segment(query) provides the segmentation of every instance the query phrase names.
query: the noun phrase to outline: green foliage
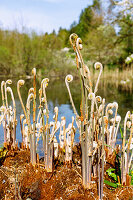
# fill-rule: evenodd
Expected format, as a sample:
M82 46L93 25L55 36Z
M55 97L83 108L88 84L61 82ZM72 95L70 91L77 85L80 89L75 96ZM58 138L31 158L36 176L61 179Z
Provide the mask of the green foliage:
M68 40L69 36L70 35L68 30L64 29L63 29L60 27L59 31L57 36L60 44L60 48L64 48L64 47L69 45L70 44Z
M117 186L121 186L122 185L118 183L118 182L117 174L115 173L113 173L117 170L113 168L110 168L106 170L106 172L110 178L114 181L115 181L115 183L113 182L107 181L109 180L104 180L104 183L114 188L119 187Z
M122 17L121 16L119 23L120 29L119 33L118 42L122 45L122 49L125 55L126 53L127 57L129 54L133 53L133 33L132 35L133 31L133 17L132 19L131 15L127 15Z
M123 13L116 12L114 23L116 23L119 27L119 31L117 34L113 24L106 20L105 16L103 15L101 1L97 0L93 0L93 3L82 10L78 22L73 22L69 30L60 28L57 34L53 29L53 32L49 34L48 33L37 35L34 31L30 33L19 33L17 30L11 31L6 30L6 31L0 29L0 75L7 74L19 75L21 74L30 75L31 69L34 67L38 69L42 74L47 73L54 75L61 75L65 74L69 70L73 71L74 61L75 54L71 55L69 54L71 50L69 40L69 35L74 32L83 40L84 46L82 54L86 63L91 60L91 64L97 61L102 62L103 65L107 65L109 69L112 68L125 65L125 59L133 53L133 19L131 14L124 15ZM70 49L67 53L62 51L64 47L69 47ZM128 58L126 64L130 64ZM110 8L110 13L113 13ZM115 5L112 6L115 8Z
M110 168L106 170L107 174L113 179L116 181L118 180L117 177L118 176L114 173L112 173L116 170L112 168Z
M11 56L10 51L7 47L3 46L0 46L0 72L1 70L2 74L6 74L10 73L11 69L10 66L11 60Z
M79 24L77 26L77 33L81 38L81 36L84 37L85 37L85 36L89 31L90 25L91 27L92 15L92 11L91 7L88 7L86 8L82 11L80 15Z
M0 46L0 60L3 61L1 60L6 61L4 60L9 59L10 53L9 54L9 49L7 48L8 47Z
M104 180L104 183L114 188L117 188L119 186L115 183L111 182L107 180Z
M115 150L114 151L116 155L115 164L115 168L110 168L106 170L106 172L110 178L114 181L116 181L114 182L118 185L116 186L120 186L119 182L118 181L118 176L120 180L121 183L121 173L120 162L120 158L118 154L117 154ZM109 146L108 144L107 146Z
M123 141L123 132L121 126L120 127L121 138Z
M75 32L79 37L81 37L84 42L86 42L86 38L89 33L94 29L96 29L99 25L103 24L103 20L101 8L100 1L96 0L94 0L92 5L87 7L81 11L81 12L78 23L77 23L74 21L70 27L70 34Z
M129 174L131 177L131 185L133 185L133 169L131 169L129 173Z
M0 164L1 162L5 157L7 152L7 149L3 147L1 147L0 150Z
M116 159L115 164L116 175L119 176L120 180L121 183L121 170L120 157L117 153L116 155Z

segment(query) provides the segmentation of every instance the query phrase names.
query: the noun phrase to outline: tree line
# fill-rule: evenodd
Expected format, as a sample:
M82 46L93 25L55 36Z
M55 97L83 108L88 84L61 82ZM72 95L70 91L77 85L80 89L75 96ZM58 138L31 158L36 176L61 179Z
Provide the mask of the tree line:
M0 75L6 74L19 75L26 74L24 75L29 75L33 67L37 68L41 73L63 74L69 70L74 68L73 57L75 56L71 54L72 50L69 43L69 37L71 33L75 32L83 41L84 48L83 49L83 55L86 62L89 61L93 62L97 61L101 62L109 68L117 67L122 68L126 67L125 60L127 56L133 53L133 16L129 9L125 14L121 9L117 9L117 7L112 0L108 0L108 5L106 9L99 0L94 0L92 5L90 5L83 9L79 17L79 21L77 22L74 21L71 25L69 29L60 28L57 34L54 30L51 34L46 33L39 35L34 31L30 32L30 34L25 32L21 33L16 30L12 31L0 29ZM63 49L67 46L67 50Z

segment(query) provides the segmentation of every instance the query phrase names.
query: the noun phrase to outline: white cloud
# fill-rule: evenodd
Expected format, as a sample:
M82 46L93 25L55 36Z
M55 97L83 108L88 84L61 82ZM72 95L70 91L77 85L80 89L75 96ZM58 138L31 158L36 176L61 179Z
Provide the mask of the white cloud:
M10 0L6 0L10 2L10 3L5 5L3 0L3 7L1 4L0 9L0 27L1 27L5 29L11 29L9 30L17 29L20 31L22 31L24 27L35 30L38 33L42 32L46 32L50 33L53 29L58 32L59 28L60 27L65 28L69 28L71 24L74 20L78 20L80 11L84 6L84 1L88 1L86 0L77 0L77 1L81 3L75 5L76 0L75 0L71 1L71 5L70 7L70 2L67 1L69 0L27 0L29 1L24 0L16 1L18 0L13 0L13 5ZM49 4L47 3L45 2L49 2ZM60 4L55 4L58 3Z
M9 29L14 30L12 29L17 29L20 31L22 31L23 27L25 27L29 29L33 29L37 32L50 32L52 31L55 24L52 23L54 23L51 17L43 13L28 11L30 10L19 11L21 12L17 11L10 10L4 7L0 7L0 27L4 28L5 29Z
M38 2L51 3L52 4L53 3L54 4L59 3L63 3L68 1L66 0L31 0L34 1Z
M64 0L40 0L40 1L52 3L58 3L66 1Z

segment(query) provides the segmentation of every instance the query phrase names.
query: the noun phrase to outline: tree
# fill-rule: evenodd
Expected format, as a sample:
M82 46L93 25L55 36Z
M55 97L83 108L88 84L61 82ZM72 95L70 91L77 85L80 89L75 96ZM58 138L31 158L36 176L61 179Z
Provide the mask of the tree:
M68 42L69 33L68 30L64 29L63 30L60 26L58 33L57 37L58 37L61 49L62 48L63 48L67 45L68 45L69 40Z
M77 23L74 21L70 27L70 34L74 32L85 41L85 38L87 34L91 31L96 28L103 23L103 19L101 9L101 4L99 0L94 0L92 5L87 7L81 11L80 17L79 18L79 22Z
M127 15L122 17L119 21L119 24L120 30L118 34L119 34L118 37L117 43L121 43L123 47L122 49L125 51L125 55L123 56L127 56L132 53L133 53L133 20L131 16L132 15L127 14Z
M117 39L117 35L116 35L114 27L109 24L107 25L101 25L95 29L90 32L87 36L86 41L86 51L85 55L87 55L86 60L90 60L93 62L99 61L100 62L104 64L113 64L117 62L117 58L119 55L119 49L115 47L115 42Z

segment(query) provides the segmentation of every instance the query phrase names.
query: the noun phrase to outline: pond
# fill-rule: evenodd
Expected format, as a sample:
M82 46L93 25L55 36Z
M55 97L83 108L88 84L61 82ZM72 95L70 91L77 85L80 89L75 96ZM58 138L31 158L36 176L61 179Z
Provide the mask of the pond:
M50 78L49 84L46 90L47 94L48 105L50 118L49 117L50 122L53 118L54 113L53 113L55 105L56 106L58 106L59 110L58 120L60 121L62 116L65 116L66 120L66 125L67 127L69 123L71 123L72 116L74 116L74 115L69 99L68 91L67 90L64 79L52 79ZM97 94L98 95L105 98L107 104L110 102L117 102L119 106L118 108L118 112L121 117L122 117L122 121L121 123L123 126L123 121L127 111L130 110L132 113L133 109L133 98L132 89L128 90L124 89L118 84L116 84L112 83L112 81L104 79L105 80L101 80ZM22 136L21 138L20 123L19 116L23 113L17 92L17 83L18 79L14 78L12 80L13 82L11 86L11 87L13 91L16 103L17 113L17 133L16 135L18 142L21 142ZM81 92L80 89L80 82L78 79L74 79L72 83L70 83L70 87L74 102L77 110L80 115ZM32 79L25 79L25 85L20 89L22 96L23 101L25 106L26 103L28 91L30 87L33 87ZM3 128L1 124L0 129L0 144L2 144L4 140L4 137ZM40 157L41 156L43 156L42 147L42 139L41 141L40 139L38 149ZM75 141L78 142L79 140L79 134L78 129L75 136ZM41 80L37 80L37 91L39 90L40 86ZM118 134L117 143L121 144L119 143L121 143L120 137L121 139L120 133ZM13 105L12 104L10 96L9 94L8 101L9 105ZM39 105L38 93L37 94L37 109ZM1 92L0 94L0 105L2 105ZM8 79L2 78L0 78L0 83L2 80L6 80ZM57 135L57 137L59 133L58 131Z

